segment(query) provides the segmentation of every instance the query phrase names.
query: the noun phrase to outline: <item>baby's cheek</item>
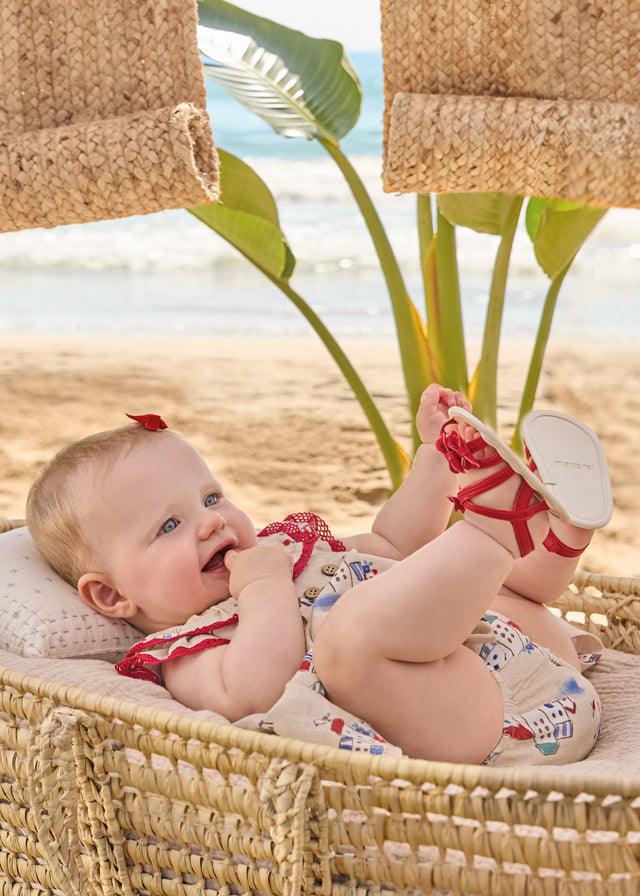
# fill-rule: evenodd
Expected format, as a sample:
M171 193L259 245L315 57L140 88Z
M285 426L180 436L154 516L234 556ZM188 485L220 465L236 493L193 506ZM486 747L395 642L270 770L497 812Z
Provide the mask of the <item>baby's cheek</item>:
M244 546L247 547L258 544L255 526L246 514L238 510L234 526L237 535L241 540Z

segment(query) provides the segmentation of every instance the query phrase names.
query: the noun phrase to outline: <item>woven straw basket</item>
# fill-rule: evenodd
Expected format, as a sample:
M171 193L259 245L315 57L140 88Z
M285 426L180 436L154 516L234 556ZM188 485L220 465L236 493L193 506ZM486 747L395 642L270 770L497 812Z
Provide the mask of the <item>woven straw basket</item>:
M385 82L385 153L384 186L387 191L422 192L498 191L527 196L561 197L593 205L640 207L640 0L456 0L381 0Z
M127 896L198 896L205 892L361 896L388 891L411 894L441 890L490 896L636 896L640 877L640 846L628 838L640 829L640 778L565 774L561 767L540 771L371 757L150 709L0 667L0 879L2 895ZM640 654L640 580L578 573L574 586L556 604L563 615L572 610L585 613L585 628L600 636L606 646ZM595 624L592 614L603 614L609 624ZM18 524L0 524L0 532Z
M124 217L216 201L219 191L218 160L205 107L205 89L197 42L197 0L112 0L0 0L0 232Z

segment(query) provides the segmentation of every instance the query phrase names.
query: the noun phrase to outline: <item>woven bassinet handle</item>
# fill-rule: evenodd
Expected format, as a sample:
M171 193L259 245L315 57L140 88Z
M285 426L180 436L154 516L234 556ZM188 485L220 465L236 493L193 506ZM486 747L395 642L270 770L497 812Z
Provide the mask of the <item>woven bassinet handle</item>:
M281 877L284 896L295 896L312 892L321 896L330 896L332 885L329 861L335 854L329 845L329 829L327 808L318 767L310 763L290 761L276 757L269 764L258 783L258 795L269 819L271 839L274 845L273 853L278 873Z
M96 727L97 717L65 706L53 706L39 723L30 726L27 750L28 796L38 838L38 847L58 888L67 896L102 896L103 892L117 892L129 896L134 896L122 847L122 834L117 823L103 761L104 743ZM80 851L88 853L91 867L100 867L100 880L94 880L92 874L86 874ZM103 880L106 873L110 880Z
M215 201L218 197L219 162L211 137L207 112L187 102L175 106L143 111L98 122L84 121L65 126L0 137L0 185L0 232L36 227L46 227L157 212L169 208L183 208Z

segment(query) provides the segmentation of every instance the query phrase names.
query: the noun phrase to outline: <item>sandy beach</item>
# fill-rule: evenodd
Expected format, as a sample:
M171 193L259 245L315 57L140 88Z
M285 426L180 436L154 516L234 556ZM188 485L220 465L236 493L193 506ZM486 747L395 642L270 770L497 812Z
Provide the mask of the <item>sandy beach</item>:
M234 501L242 506L259 526L297 510L312 510L328 520L336 535L367 531L388 491L388 479L381 454L361 410L329 355L313 334L306 339L183 340L54 338L1 335L0 340L0 404L2 415L0 517L22 518L27 489L43 463L69 440L126 423L125 413L158 412L202 452ZM578 416L599 433L607 452L613 484L615 511L609 527L597 534L580 564L584 569L624 576L640 576L640 366L638 349L582 345L552 347L548 353L536 407L552 407ZM409 419L395 343L362 340L343 344L396 437L408 448ZM501 433L507 437L514 420L531 346L505 345L499 383Z

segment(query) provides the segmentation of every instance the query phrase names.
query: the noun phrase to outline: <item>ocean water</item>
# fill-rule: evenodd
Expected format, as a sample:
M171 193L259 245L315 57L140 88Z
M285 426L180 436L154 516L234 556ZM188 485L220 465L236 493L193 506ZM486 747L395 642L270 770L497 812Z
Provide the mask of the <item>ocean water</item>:
M310 328L286 297L217 235L183 210L125 219L0 235L0 331L161 336L233 337L239 335L287 336L309 334ZM395 332L388 296L368 232L346 185L333 161L315 141L284 139L208 81L208 103L217 144L252 164L276 197L282 227L298 261L292 284L339 338L389 337ZM615 209L607 214L579 255L561 290L552 333L553 339L640 342L640 211ZM341 144L365 183L380 214L416 304L423 309L413 197L383 194L381 187L382 66L378 53L353 54L351 58L363 85L364 99L360 120ZM548 282L537 265L522 221L512 253L503 331L505 338L530 338L535 334ZM458 253L465 331L472 340L481 336L498 238L458 228Z

